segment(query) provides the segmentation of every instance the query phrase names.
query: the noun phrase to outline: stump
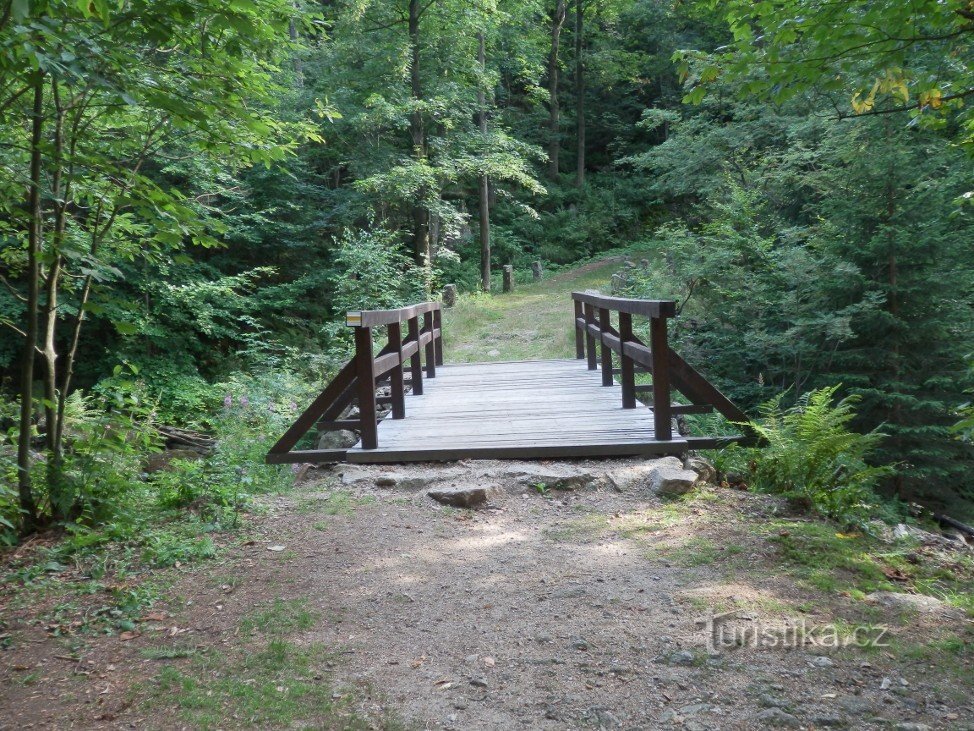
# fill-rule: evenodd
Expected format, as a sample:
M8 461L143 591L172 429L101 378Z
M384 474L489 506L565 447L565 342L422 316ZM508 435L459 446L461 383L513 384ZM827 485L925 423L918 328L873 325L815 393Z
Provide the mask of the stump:
M533 281L537 282L542 279L542 265L540 261L535 261L531 263L531 268L533 277Z
M442 304L446 307L453 307L456 303L457 293L456 284L445 284L442 294Z
M513 276L513 265L503 265L503 292L512 292L514 287Z

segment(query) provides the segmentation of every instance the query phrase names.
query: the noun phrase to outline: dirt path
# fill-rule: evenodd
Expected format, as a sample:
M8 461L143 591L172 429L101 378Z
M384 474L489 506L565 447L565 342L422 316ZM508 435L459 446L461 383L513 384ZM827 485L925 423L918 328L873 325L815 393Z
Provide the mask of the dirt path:
M345 473L320 476L290 495L268 501L251 540L230 549L223 560L177 576L167 605L155 608L131 637L86 637L68 658L63 641L37 628L25 631L4 657L2 728L410 728L476 729L675 728L971 728L971 624L945 605L921 612L894 611L851 598L847 590L817 591L800 574L783 569L777 501L726 489L706 488L688 499L667 501L637 491L617 493L603 477L616 463L542 465L595 476L586 488L542 494L532 483L537 465L479 463L407 469L347 468ZM709 647L701 620L728 609L740 609L739 626L781 627L793 617L814 625L889 624L893 645L880 649ZM489 504L477 511L443 507L425 495L430 478L448 484L491 486ZM790 522L797 537L807 523Z

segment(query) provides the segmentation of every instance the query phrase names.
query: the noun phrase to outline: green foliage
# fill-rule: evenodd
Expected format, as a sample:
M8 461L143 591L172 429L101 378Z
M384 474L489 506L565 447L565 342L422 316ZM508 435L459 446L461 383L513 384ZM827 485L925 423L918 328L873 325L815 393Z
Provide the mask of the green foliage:
M833 3L793 0L771 3L756 3L745 0L722 1L706 0L704 4L724 17L734 40L713 53L685 51L677 55L684 62L682 71L690 86L686 100L697 104L707 92L730 79L741 84L742 94L783 102L801 95L815 95L844 115L903 110L933 126L942 126L944 115L958 117L966 131L963 138L969 144L974 134L974 119L963 100L970 95L971 62L967 52L974 30L974 15L967 0L926 0L906 4L893 0L855 0Z
M792 406L782 409L780 396L761 406L759 419L751 425L763 443L760 448L746 451L755 489L782 494L807 505L823 515L844 522L861 524L874 515L876 500L875 489L880 479L890 473L892 468L871 466L867 462L885 435L875 431L863 435L849 428L855 417L854 406L859 399L851 395L835 402L839 386L807 392Z

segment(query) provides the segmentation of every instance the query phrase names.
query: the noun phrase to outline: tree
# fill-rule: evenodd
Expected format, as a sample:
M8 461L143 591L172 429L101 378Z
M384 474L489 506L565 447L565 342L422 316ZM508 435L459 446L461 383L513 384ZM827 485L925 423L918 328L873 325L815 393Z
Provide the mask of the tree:
M574 42L575 58L574 67L575 71L576 127L576 187L583 187L585 182L585 103L584 50L584 0L575 0L575 13Z
M33 431L35 364L43 363L47 494L54 519L66 518L75 508L73 494L62 473L66 402L70 390L85 316L97 311L92 292L120 279L119 263L139 257L150 259L187 241L211 245L217 223L202 219L181 193L160 187L158 172L146 166L168 152L218 156L228 166L280 160L286 154L288 126L273 119L264 107L279 87L271 80L271 63L294 7L283 0L245 0L228 9L221 3L199 3L188 9L178 2L70 3L57 1L7 4L0 50L0 86L4 119L29 119L29 144L21 144L18 125L2 125L2 165L11 174L5 196L2 263L9 295L20 307L19 318L3 322L23 337L20 380L21 407L18 444L18 479L24 530L32 530L39 518L33 481L30 442ZM25 184L28 204L17 207L15 190Z
M479 233L481 252L481 289L485 292L490 292L491 286L490 212L490 179L486 173L482 173L479 178L478 188L479 192ZM481 135L487 138L487 108L486 93L484 89L484 80L478 86L478 124ZM478 36L478 61L480 73L486 77L486 45L484 31L479 31Z
M548 62L549 126L548 153L548 177L556 181L559 174L559 163L561 139L560 128L559 79L560 63L559 59L560 39L561 32L566 16L566 0L556 0L555 7L551 13L550 26L550 46Z
M733 35L733 42L717 52L683 52L684 71L690 86L686 99L696 102L722 82L741 82L741 93L781 103L803 94L815 99L818 109L830 109L836 117L906 112L934 125L951 115L964 126L966 143L974 141L974 117L965 101L974 94L974 67L969 47L974 34L974 10L968 0L927 0L905 3L894 0L851 0L847 2L824 2L820 0L791 0L757 3L741 0L720 3L708 0L706 6L723 14Z

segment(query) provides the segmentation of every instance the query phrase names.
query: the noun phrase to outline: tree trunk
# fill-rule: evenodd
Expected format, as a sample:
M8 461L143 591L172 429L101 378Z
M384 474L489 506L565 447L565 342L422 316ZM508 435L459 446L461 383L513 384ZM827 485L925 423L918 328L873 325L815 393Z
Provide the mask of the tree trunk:
M490 187L488 174L484 173L479 177L479 214L481 258L481 289L485 292L489 292L491 288L491 266L490 219ZM483 77L478 87L478 123L481 134L485 139L487 134L486 92ZM478 35L478 62L482 76L486 73L485 35L482 30Z
M584 48L583 42L584 22L583 13L584 9L583 0L575 0L575 81L576 115L577 158L576 169L576 187L583 187L585 182L585 134L586 130L585 105Z
M56 338L60 281L64 261L62 254L66 228L67 206L67 188L71 181L65 184L64 155L64 127L65 113L60 101L58 83L55 79L52 83L52 97L55 109L54 148L53 171L51 181L54 215L54 228L51 244L53 261L48 271L45 284L46 296L43 312L44 320L44 340L42 353L45 364L45 382L46 443L48 452L47 484L52 508L52 517L56 520L63 519L70 506L63 492L61 443L60 435L64 432L60 422L64 414L57 388L58 374L58 354L56 348Z
M31 142L30 179L28 199L29 216L27 277L28 289L25 334L20 377L20 390L21 402L18 445L18 489L20 506L22 511L22 529L25 534L34 531L37 521L37 510L32 489L30 471L31 466L30 443L32 431L34 363L37 341L39 298L39 260L42 231L41 182L44 77L39 71L33 83L33 98Z
M420 70L420 20L423 9L420 0L409 0L408 29L411 53L410 69L411 95L416 107L410 115L410 131L414 155L417 160L425 160L427 156L427 143L425 126L422 112L417 105L423 98ZM426 267L430 266L431 258L429 226L430 216L425 200L430 191L420 190L412 210L413 226L413 247L414 259L417 264Z
M560 113L558 95L558 82L559 72L558 61L560 34L566 15L566 0L558 0L552 17L551 34L551 43L548 66L549 114L549 136L548 153L549 157L548 172L550 178L557 179L559 171L560 131L559 133Z

